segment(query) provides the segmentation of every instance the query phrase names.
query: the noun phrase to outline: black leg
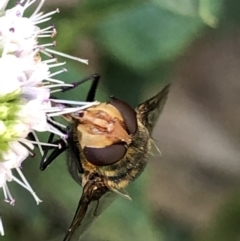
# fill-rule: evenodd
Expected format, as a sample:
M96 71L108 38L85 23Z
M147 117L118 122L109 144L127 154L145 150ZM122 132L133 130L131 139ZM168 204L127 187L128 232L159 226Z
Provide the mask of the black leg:
M93 83L96 82L97 79L97 84L100 78L100 75L96 74L92 74L94 75L91 75L80 80L79 81L70 83L71 84L74 86L61 87L61 92L65 92L70 90L73 89L74 89L80 85L90 80L93 80ZM92 88L91 86L90 90L91 92L91 88ZM96 91L96 88L95 89ZM95 94L95 91L94 92Z
M50 150L58 148L55 146L42 146L42 149L45 153L46 150ZM59 143L60 139L58 139L52 142L51 143L51 144L58 145L59 145Z
M67 134L67 133L66 129L64 129L58 125L54 123L53 119L51 118L50 117L47 121L48 123L59 131L63 134Z
M54 143L59 144L60 147L59 148L57 147L53 150L49 157L46 160L46 157L50 148L46 149L43 156L41 160L40 166L40 170L43 171L53 162L56 158L68 148L68 146L65 142L64 140L60 139ZM50 138L51 136L53 134L50 134ZM49 143L51 143L50 141Z
M53 141L54 137L54 135L52 132L49 136L48 143L57 144L61 145L60 146L60 147L61 148L48 146L44 147L44 153L40 163L40 170L45 170L47 166L51 163L62 153L68 148L68 145L63 141L65 140L60 139L56 141ZM70 83L74 86L67 87L63 87L61 88L62 92L65 92L75 88L80 85L90 80L93 80L89 91L87 95L86 101L94 101L96 92L100 78L100 75L96 74L94 74L80 80L76 82ZM55 124L51 118L49 118L47 123L51 124L55 128L64 134L67 134L67 130L65 130L59 126ZM48 154L50 149L54 149L51 154L47 157ZM77 152L73 154L75 154L77 159L79 159L79 153ZM79 171L81 171L81 167L79 167ZM80 161L79 164L80 166Z
M87 96L86 101L94 101L97 88L99 83L100 77L101 76L96 74L94 75L93 76L93 81Z
M45 160L48 153L51 148L50 146L45 146L44 149L44 153L41 159L40 165L39 169L40 167L40 170L42 170L42 166L43 166ZM52 132L49 136L47 144L48 143L52 143L54 136L54 135Z

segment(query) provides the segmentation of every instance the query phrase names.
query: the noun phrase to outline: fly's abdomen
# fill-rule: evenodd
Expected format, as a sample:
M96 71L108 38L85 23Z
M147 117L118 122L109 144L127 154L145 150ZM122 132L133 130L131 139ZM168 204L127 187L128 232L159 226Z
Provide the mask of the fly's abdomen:
M139 124L139 128L136 134L133 136L132 141L128 148L127 152L123 158L119 161L112 165L106 166L99 168L100 173L105 176L110 187L118 189L121 189L125 187L142 173L147 163L147 160L150 152L151 146L151 140L147 129L143 125Z

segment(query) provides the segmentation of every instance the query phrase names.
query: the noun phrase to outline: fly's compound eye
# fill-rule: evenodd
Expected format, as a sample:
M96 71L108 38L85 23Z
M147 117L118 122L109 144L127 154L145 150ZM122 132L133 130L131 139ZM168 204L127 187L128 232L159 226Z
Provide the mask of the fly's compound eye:
M108 146L100 148L86 147L85 146L83 150L84 154L88 161L94 165L99 166L105 166L113 164L117 162L121 159L123 158L127 151L127 149L123 143L119 143L121 144L115 144Z
M138 125L137 124L137 119L135 110L131 108L128 104L116 98L111 96L111 101L110 99L109 104L115 107L121 114L124 120L128 133L133 135L134 134L137 132Z

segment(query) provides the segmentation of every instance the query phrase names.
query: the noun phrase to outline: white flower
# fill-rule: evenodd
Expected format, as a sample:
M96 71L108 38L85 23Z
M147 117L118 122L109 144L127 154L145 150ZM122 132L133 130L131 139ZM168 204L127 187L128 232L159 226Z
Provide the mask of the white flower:
M20 83L18 79L18 78L22 76L18 76L18 74L22 74L17 71L9 71L9 67L10 67L12 63L17 69L17 66L14 60L15 60L16 57L14 56L7 56L4 58L0 58L0 62L1 78L1 82L6 82L6 84L1 84L0 92L0 96L4 96L7 94L12 93L18 90L20 91Z
M58 9L52 12L44 14L39 11L45 0L41 0L33 14L29 17L24 17L24 11L36 1L34 0L21 0L13 9L5 10L8 0L0 0L0 71L1 77L0 102L0 187L3 190L5 201L13 205L15 200L12 196L6 182L15 181L30 192L36 200L37 204L41 201L36 195L22 173L21 168L21 163L31 154L35 143L42 149L40 145L45 144L39 142L35 132L38 131L42 132L47 131L52 132L61 136L61 138L65 138L65 134L61 132L51 124L50 118L64 113L77 112L96 104L97 103L73 102L71 104L79 106L73 108L69 107L65 108L62 104L67 103L63 100L59 100L54 103L50 100L51 93L61 91L61 87L72 86L54 78L66 69L62 68L65 63L60 62L52 55L58 55L76 60L88 64L87 60L82 59L64 54L51 49L50 46L55 46L55 42L42 45L38 42L41 37L45 37L53 38L56 34L56 29L51 24L48 28L41 29L38 24L50 20L53 14L59 12ZM36 141L26 139L29 133L34 134ZM2 221L0 216L0 234L4 235ZM45 55L48 58L42 62L41 55ZM18 177L13 174L12 169L17 171ZM53 72L52 69L59 68Z
M37 99L33 99L35 100L30 100L21 110L18 114L19 118L23 121L25 125L27 125L30 129L38 131L43 131L50 130L49 125L47 122L46 115L46 109L52 108L51 107L51 103L48 101L44 101Z

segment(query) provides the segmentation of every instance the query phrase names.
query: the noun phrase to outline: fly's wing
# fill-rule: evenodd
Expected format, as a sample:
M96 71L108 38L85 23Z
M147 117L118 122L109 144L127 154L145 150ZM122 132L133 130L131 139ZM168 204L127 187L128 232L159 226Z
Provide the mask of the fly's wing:
M111 191L101 182L97 182L91 180L86 183L83 189L83 192L78 205L75 215L66 235L63 241L76 241L81 240L81 237L84 232L101 213L115 200L117 194Z
M149 133L152 133L152 131L155 125L157 120L161 113L166 102L170 87L170 85L167 85L165 88L156 95L155 96L140 104L136 109L138 119L139 119L144 126L148 129Z
M79 142L77 136L77 125L73 122L72 121L72 125L69 126L70 129L68 133L68 139L67 137L68 145L67 160L67 164L69 172L74 180L80 185L82 185L82 175L84 172L82 165L81 166L80 153Z

